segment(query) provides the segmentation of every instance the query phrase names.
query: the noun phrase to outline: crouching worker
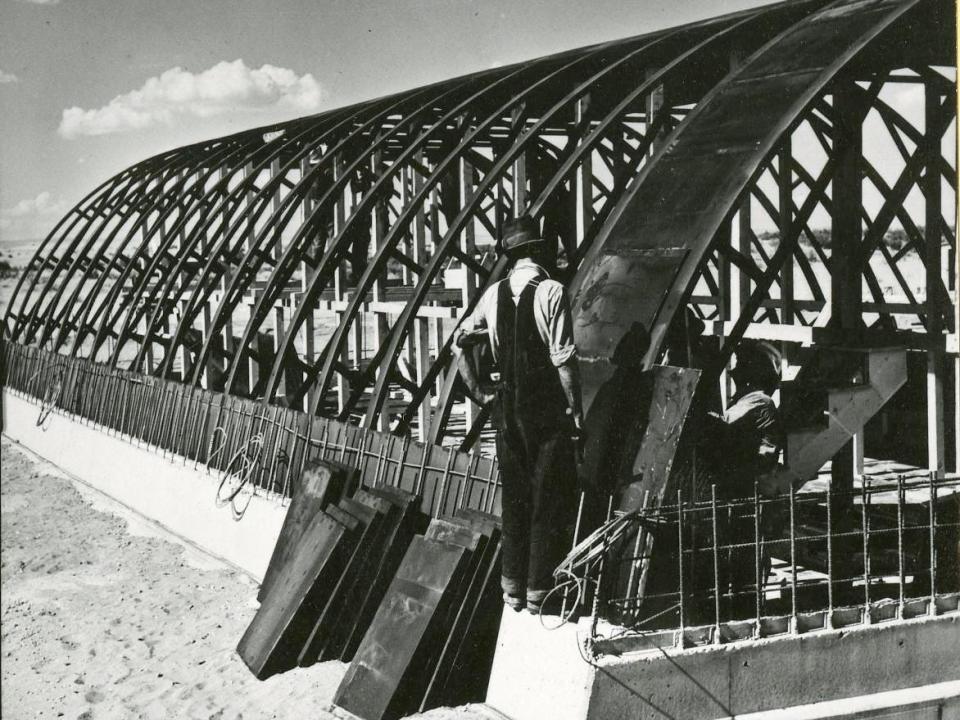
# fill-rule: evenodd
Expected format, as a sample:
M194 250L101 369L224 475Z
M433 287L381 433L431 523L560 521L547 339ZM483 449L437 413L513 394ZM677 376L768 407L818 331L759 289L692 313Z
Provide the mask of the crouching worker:
M779 507L764 504L759 517L755 517L753 498L756 486L762 496L769 498L780 494L779 479L786 476L779 471L778 461L785 442L785 435L779 413L772 396L780 384L780 352L769 343L744 340L735 351L735 365L730 373L735 385L735 395L723 418L723 426L712 436L714 448L706 456L717 473L717 496L726 505L721 512L717 529L720 544L727 546L720 563L720 588L728 600L727 619L741 619L754 614L758 601L757 595L769 569L768 544L777 533ZM753 546L758 534L762 544L758 554Z
M482 403L491 405L502 484L503 559L502 584L505 602L510 608L538 613L553 584L553 570L569 548L569 530L575 518L577 489L576 464L582 421L579 375L568 301L562 285L549 277L555 260L549 244L541 237L536 223L529 215L505 224L500 246L514 264L507 278L486 289L472 314L463 322L456 343L463 350L479 340L488 343L499 372L499 380L494 387L481 383L474 352L462 352L459 369L469 391Z

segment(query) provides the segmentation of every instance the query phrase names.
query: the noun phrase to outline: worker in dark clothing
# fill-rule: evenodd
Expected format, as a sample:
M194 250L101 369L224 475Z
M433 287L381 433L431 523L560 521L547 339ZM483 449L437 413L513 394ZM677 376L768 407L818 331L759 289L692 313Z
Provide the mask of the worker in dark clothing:
M472 352L461 353L460 371L469 390L481 402L491 404L502 483L503 559L502 586L507 606L538 613L553 584L552 573L566 549L563 540L573 520L576 506L576 459L581 436L582 418L579 377L569 306L563 286L548 276L553 263L550 245L541 238L536 222L528 215L504 225L502 249L514 263L508 277L488 288L470 316L463 322L456 343L462 350L479 338L488 343L500 374L495 389L482 385Z
M762 495L773 495L768 478L775 477L781 452L785 444L785 435L779 413L772 397L780 382L780 353L769 343L744 340L735 351L735 365L730 373L736 387L734 399L724 415L722 424L712 438L706 457L714 467L718 500L752 500L757 484ZM759 518L755 517L752 502L727 505L719 514L717 532L720 545L728 547L721 556L719 586L727 597L727 619L747 618L755 611L757 574L762 583L770 562L765 549L761 547L759 568L753 544L756 536L768 540L775 532L777 513L775 507L764 507Z
M735 384L734 400L724 415L726 429L722 460L726 479L723 483L723 496L730 498L753 497L754 483L776 469L785 438L778 410L772 397L779 384L780 353L771 345L763 342L743 341L735 353L735 365L729 373Z

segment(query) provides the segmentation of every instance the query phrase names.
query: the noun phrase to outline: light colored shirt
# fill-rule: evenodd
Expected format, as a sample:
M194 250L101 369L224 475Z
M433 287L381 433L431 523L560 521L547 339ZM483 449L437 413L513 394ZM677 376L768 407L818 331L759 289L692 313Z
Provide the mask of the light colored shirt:
M781 450L785 444L785 436L777 407L770 396L759 390L747 393L738 398L728 409L724 417L725 422L735 431L732 441L728 443L727 450L735 456L739 453L740 457L734 458L744 467L754 466L756 472L762 473L769 472L776 466Z
M548 350L552 363L559 367L575 356L576 350L573 340L571 315L568 301L562 284L549 278L548 272L528 258L519 259L506 279L500 281L487 289L472 312L461 325L460 332L470 332L486 329L494 358L498 359L499 344L497 336L497 313L500 283L509 282L514 305L518 304L523 289L533 280L540 279L533 297L533 315L538 332Z

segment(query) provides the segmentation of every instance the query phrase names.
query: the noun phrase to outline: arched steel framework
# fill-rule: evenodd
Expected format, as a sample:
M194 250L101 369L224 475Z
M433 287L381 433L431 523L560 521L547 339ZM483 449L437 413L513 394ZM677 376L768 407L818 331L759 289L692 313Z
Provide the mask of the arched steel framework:
M943 0L796 0L487 71L325 113L172 150L130 167L91 192L49 233L20 280L3 322L8 339L207 387L439 441L452 436L469 446L480 436L486 417L462 395L450 361L452 330L505 265L490 252L503 220L527 210L542 220L545 237L556 244L571 291L588 401L609 378L611 354L633 322L645 324L654 338L644 361L655 363L677 308L690 305L730 349L746 334L801 343L828 329L897 332L939 352L955 320L955 228L945 217L956 205L955 147L943 140L955 126L954 4ZM920 94L920 117L914 117L890 99L904 88ZM926 295L909 282L905 265L920 259ZM892 227L902 227L906 242L896 249L883 239ZM876 135L892 149L882 162L871 155ZM816 232L816 222L829 222L830 239ZM909 208L918 193L924 217ZM940 247L949 247L951 261L943 265Z

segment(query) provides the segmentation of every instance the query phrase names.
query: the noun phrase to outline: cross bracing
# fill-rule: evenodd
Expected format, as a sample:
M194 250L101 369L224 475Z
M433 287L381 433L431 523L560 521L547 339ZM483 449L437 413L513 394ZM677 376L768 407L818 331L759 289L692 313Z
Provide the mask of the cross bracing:
M814 345L833 334L862 329L931 352L942 382L955 311L956 82L952 3L938 0L797 0L498 68L307 117L171 150L130 167L96 188L56 225L24 272L3 322L8 339L106 363L437 442L452 439L469 447L482 437L486 417L464 395L451 360L451 339L457 322L506 268L493 246L503 221L528 210L542 221L544 235L557 246L565 281L569 281L588 401L609 376L609 358L629 325L640 321L654 337L645 362L655 363L677 312L689 305L730 352L744 335ZM917 114L892 101L891 88L916 92Z

